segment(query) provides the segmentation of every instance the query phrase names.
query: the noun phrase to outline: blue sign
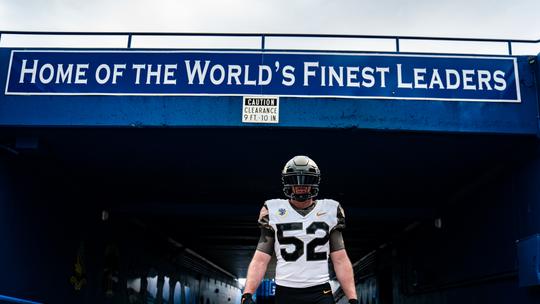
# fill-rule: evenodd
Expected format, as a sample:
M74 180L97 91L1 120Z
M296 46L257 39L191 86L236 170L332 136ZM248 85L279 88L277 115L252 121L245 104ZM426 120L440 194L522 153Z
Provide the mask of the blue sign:
M347 54L280 52L215 52L193 51L122 51L12 50L5 95L165 95L180 96L184 95L255 96L314 97L469 101L500 102L521 102L517 64L516 57L453 56L385 54Z

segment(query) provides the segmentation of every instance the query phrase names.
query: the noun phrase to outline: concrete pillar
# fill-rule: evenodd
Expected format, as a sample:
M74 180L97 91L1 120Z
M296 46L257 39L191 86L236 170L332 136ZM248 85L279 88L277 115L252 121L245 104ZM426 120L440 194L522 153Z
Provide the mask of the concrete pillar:
M164 276L161 274L158 275L157 286L157 291L156 300L155 304L162 304L163 302L163 292L164 280Z

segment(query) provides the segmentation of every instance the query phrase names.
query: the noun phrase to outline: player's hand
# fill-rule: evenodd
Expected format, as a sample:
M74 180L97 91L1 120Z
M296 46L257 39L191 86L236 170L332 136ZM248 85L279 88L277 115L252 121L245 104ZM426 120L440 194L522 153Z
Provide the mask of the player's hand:
M241 298L241 304L253 304L255 303L252 298L252 294L250 293L245 293L247 294L243 294Z
M350 299L349 302L349 304L359 304L359 301L356 299Z

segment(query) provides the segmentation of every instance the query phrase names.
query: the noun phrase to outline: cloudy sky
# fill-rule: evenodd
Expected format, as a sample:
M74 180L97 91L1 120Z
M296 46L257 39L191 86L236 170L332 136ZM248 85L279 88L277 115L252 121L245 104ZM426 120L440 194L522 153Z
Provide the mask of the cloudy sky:
M189 32L311 33L325 34L406 35L529 39L540 39L540 0L456 0L450 1L428 0L376 0L371 1L355 0L215 0L85 0L0 0L0 30L49 31L132 31Z

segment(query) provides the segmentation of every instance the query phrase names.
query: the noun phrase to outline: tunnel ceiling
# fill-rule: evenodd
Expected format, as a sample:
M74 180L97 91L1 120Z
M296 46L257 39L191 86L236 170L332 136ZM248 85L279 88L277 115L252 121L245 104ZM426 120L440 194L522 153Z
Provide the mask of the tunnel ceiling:
M455 195L476 181L497 168L513 165L521 159L529 157L536 139L522 136L426 133L375 132L355 129L337 130L310 129L224 128L219 129L147 128L122 129L96 128L24 128L1 130L0 139L4 146L16 148L18 140L20 154L17 159L31 168L41 168L31 172L42 177L44 182L71 189L75 193L82 193L82 203L110 210L111 214L140 221L148 228L168 236L240 277L244 276L258 238L256 218L265 199L281 197L280 170L286 161L296 154L306 154L317 162L322 172L321 197L333 198L341 202L347 215L346 245L353 261L390 239L414 221L429 218ZM37 139L37 149L21 149L21 142Z

